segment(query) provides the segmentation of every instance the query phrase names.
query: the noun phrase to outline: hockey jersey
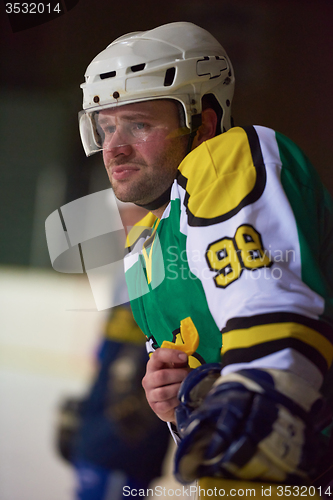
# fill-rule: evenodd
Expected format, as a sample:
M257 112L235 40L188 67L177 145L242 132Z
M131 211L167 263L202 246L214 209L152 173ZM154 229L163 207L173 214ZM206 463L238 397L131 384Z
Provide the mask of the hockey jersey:
M222 352L222 374L248 367L284 369L298 374L318 390L333 358L333 207L331 199L311 164L299 148L285 136L265 127L252 126L234 128L202 144L190 153L180 165L171 192L171 199L160 220L150 212L128 235L125 269L131 304L136 321L147 337L150 351L158 348L166 341L178 345L193 343L189 364L194 368L204 363L220 361ZM189 317L199 339L182 334L181 323Z

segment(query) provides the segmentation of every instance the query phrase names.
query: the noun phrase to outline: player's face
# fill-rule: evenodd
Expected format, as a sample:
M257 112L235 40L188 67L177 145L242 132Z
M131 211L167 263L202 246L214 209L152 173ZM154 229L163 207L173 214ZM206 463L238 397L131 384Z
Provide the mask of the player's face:
M117 108L103 110L99 114L98 121L104 135L103 154L103 159L111 184L118 199L122 201L146 205L160 196L173 182L179 165L186 153L187 137L174 137L179 129L179 118L177 105L173 101L163 100L155 100L121 106Z

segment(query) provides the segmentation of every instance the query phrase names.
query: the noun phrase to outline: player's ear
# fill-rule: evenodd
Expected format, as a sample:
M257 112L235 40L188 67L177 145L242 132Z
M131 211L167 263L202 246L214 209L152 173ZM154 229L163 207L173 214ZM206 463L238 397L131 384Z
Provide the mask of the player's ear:
M217 124L217 116L215 111L211 108L207 108L202 111L202 123L198 130L196 135L194 139L192 149L198 146L203 142L215 136Z

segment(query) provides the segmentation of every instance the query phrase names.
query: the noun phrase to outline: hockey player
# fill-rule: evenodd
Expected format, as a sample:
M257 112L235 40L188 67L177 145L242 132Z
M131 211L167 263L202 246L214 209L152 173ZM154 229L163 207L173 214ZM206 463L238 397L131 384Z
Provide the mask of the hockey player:
M333 218L332 201L306 157L293 142L281 134L262 126L234 127L231 118L231 104L234 88L234 72L228 56L217 40L206 31L190 23L170 23L146 32L131 33L117 39L92 61L85 74L83 110L80 115L81 138L87 156L100 150L116 197L125 202L131 201L151 211L129 236L125 266L132 308L136 321L146 335L151 356L143 382L149 404L160 418L169 422L179 436L175 464L176 477L185 483L204 477L210 478L207 485L222 484L221 478L307 485L318 475L322 445L320 431L330 417L321 390L332 361L333 281Z

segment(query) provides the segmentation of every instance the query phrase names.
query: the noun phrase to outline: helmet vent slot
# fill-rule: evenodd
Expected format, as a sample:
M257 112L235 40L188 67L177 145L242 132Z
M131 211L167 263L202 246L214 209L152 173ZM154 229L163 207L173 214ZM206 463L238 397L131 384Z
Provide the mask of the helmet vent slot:
M168 69L167 70L165 76L164 82L164 86L171 86L173 82L175 77L175 73L176 71L175 67L173 67Z
M146 64L144 63L136 65L135 65L131 67L131 71L133 72L137 72L142 70L144 69Z
M100 74L100 78L103 80L104 79L111 78L116 76L116 71L111 71L106 73Z

